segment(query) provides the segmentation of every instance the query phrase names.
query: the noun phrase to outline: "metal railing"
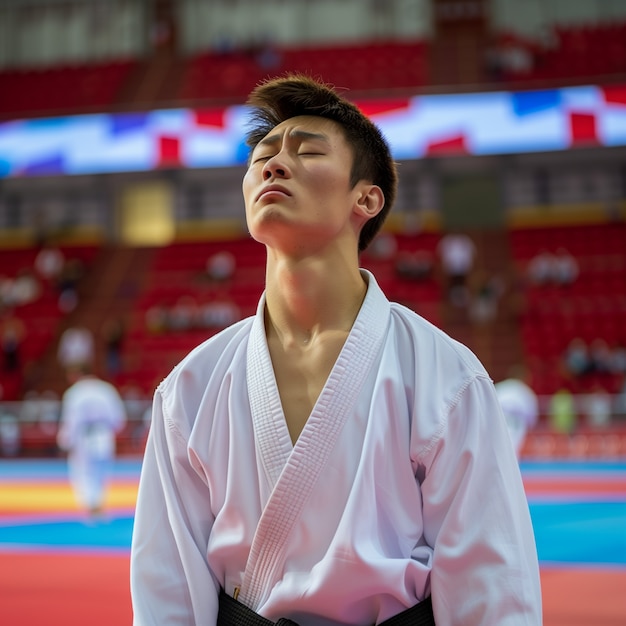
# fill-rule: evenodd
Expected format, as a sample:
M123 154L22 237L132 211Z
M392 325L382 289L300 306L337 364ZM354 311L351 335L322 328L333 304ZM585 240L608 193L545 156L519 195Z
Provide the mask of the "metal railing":
M522 454L522 458L593 458L626 459L626 394L605 395L601 397L594 394L571 395L571 425L566 431L555 428L553 418L554 396L539 396L540 418L536 427L528 433ZM61 408L60 400L41 398L15 402L0 402L0 458L33 457L53 457L63 455L56 442ZM148 430L151 411L151 399L139 398L125 401L127 416L126 426L118 436L118 455L142 455Z

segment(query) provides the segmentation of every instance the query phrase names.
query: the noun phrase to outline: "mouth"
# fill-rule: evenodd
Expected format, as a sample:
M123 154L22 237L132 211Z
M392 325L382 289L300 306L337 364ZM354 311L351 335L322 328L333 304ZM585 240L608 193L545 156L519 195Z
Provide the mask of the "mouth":
M257 201L263 197L272 194L274 195L291 196L291 194L284 186L272 184L265 187L259 192L255 200Z

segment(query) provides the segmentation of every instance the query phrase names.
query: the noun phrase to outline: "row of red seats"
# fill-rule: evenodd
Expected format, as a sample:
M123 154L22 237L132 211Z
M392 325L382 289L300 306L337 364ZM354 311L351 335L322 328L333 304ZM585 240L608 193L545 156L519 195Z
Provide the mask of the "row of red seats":
M208 51L187 57L177 93L168 94L168 103L178 101L193 105L193 101L241 101L258 82L269 75L298 70L322 77L329 82L356 92L377 93L392 89L415 90L431 84L429 65L430 40L375 42L359 44L290 47L272 46L224 51ZM10 68L0 72L0 117L18 117L109 110L114 106L124 106L120 99L131 73L142 61L126 59L102 63L26 70ZM515 47L525 51L531 60L527 68L515 70L504 68L499 77L510 82L533 80L560 80L579 77L622 75L626 72L626 21L611 24L554 29L555 45L550 46L509 33L502 33L496 48L505 53Z
M121 60L95 64L83 64L35 69L13 69L0 72L0 116L9 118L93 111L98 112L105 111L114 105L126 81L139 62L134 60Z
M422 41L408 43L396 42L315 47L285 48L272 47L218 54L214 53L201 54L190 60L183 78L180 95L183 100L214 98L244 98L257 83L268 75L292 71L304 71L314 76L321 76L325 81L357 91L370 91L399 88L415 89L428 84L428 44Z
M624 243L626 239L626 225L622 222L615 223L587 224L576 226L559 226L517 229L510 233L509 239L514 257L521 261L527 261L543 249L554 251L559 247L563 247L577 257L601 257L610 254L622 254L624 250Z

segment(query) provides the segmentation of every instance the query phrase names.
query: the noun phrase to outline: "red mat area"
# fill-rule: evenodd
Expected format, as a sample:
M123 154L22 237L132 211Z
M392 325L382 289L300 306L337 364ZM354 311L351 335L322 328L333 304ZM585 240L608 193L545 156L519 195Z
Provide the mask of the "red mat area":
M131 626L132 620L128 576L129 560L127 555L106 555L55 553L19 553L0 553L0 622L5 626L33 626L37 625L58 626Z
M543 598L544 626L624 626L626 622L626 571L589 568L568 567L542 570L541 575Z

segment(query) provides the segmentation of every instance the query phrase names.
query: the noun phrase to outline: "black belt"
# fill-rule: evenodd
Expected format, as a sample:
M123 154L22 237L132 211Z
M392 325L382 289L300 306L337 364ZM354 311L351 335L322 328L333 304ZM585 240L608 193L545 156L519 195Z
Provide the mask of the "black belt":
M219 597L219 610L216 626L298 626L298 624L289 619L281 618L276 622L266 619L229 595L222 590ZM435 626L431 598L429 597L414 606L383 622L378 626Z

